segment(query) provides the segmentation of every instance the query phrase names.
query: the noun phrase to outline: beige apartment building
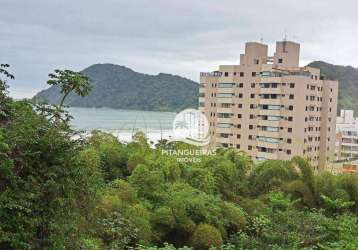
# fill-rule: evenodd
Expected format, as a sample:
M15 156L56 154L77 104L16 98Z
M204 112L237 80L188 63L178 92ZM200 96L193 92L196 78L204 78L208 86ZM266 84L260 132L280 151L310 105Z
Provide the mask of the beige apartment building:
M201 72L200 79L199 108L207 116L210 126L211 148L226 147L232 147L247 153L257 160L275 159L288 160L295 156L301 156L309 160L317 172L324 169L328 160L334 157L335 145L338 82L324 79L320 74L320 70L312 67L299 67L300 44L289 41L281 41L276 43L276 50L273 56L268 56L268 46L264 44L255 42L247 42L245 48L245 53L240 55L240 65L220 65L217 71L209 72Z

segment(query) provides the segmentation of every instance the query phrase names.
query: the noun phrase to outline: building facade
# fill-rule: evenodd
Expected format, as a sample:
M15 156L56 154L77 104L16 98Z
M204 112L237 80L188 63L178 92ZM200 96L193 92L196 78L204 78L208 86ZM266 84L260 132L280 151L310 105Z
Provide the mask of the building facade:
M343 161L345 160L358 159L358 119L354 117L354 110L340 110L340 116L337 117L336 122L336 152L337 160Z
M240 55L240 65L220 65L217 71L209 72L202 72L200 76L199 105L200 110L206 115L210 123L211 147L232 147L247 153L257 160L274 159L288 160L295 156L301 156L308 159L316 170L322 170L325 166L330 157L334 157L335 141L338 82L326 80L321 76L319 69L308 67L299 67L299 60L300 44L288 41L281 41L276 43L276 50L273 56L268 56L268 46L262 43L252 42L246 43L245 53Z

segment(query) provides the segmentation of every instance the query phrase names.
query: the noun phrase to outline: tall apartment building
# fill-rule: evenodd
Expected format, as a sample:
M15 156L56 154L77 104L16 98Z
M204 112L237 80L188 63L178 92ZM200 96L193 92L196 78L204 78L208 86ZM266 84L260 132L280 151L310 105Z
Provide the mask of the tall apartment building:
M354 110L340 110L340 116L337 117L336 121L336 132L337 130L336 139L336 152L337 160L343 160L354 159L358 158L358 118L354 118Z
M334 157L335 141L338 82L326 80L320 75L320 70L312 67L299 67L299 60L300 44L288 41L281 41L276 43L276 50L273 56L268 56L268 46L264 44L255 42L247 42L245 48L245 53L240 55L240 65L220 65L217 71L209 72L201 72L200 79L199 108L207 117L210 123L211 147L232 147L247 153L257 160L274 159L288 160L294 156L301 156L308 159L317 171L324 168L328 159Z

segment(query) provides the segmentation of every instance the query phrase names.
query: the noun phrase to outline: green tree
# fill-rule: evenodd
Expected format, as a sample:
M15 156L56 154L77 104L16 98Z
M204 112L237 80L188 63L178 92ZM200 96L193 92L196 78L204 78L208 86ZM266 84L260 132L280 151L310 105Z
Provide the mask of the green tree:
M193 249L203 250L207 250L211 248L211 247L215 247L220 248L223 242L220 232L214 227L210 225L206 224L200 224L196 228L191 240L191 245L195 248Z

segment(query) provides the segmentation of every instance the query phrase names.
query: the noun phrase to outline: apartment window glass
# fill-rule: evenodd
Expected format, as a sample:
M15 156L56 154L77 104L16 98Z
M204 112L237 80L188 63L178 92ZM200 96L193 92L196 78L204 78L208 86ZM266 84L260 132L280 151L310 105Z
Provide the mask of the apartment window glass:
M244 72L240 72L240 77L244 77Z
M290 132L292 132L292 128L288 128L288 132L292 133Z
M230 75L228 74L230 73L226 72L224 74L225 77L228 77Z
M294 88L295 86L295 84L294 83L290 83L290 88Z
M250 96L251 98L255 98L255 94L251 94Z
M252 77L256 77L256 72L252 72Z
M278 63L283 63L283 59L281 58L279 58L278 61Z
M289 97L289 99L294 99L294 95L292 94L290 94Z

